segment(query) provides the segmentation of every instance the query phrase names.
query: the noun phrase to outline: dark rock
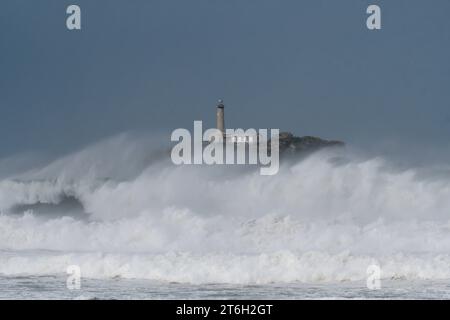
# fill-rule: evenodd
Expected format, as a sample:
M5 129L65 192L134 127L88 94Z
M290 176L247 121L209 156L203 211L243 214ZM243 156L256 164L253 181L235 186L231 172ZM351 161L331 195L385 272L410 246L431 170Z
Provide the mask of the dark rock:
M302 154L319 150L320 149L328 147L342 147L345 145L343 142L334 140L326 140L316 137L310 136L298 137L289 132L281 132L279 135L279 148L280 154ZM268 148L270 148L270 139L268 142Z

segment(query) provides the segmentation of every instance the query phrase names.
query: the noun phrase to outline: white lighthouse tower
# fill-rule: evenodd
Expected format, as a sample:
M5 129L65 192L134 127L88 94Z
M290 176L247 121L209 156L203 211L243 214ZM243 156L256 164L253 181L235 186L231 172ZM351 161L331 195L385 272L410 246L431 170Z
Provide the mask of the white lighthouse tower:
M241 129L233 130L228 130L230 133L226 133L225 125L224 104L221 98L218 102L216 110L216 128L222 133L225 143L250 143L250 144L258 142L258 135L255 130L251 131L252 130L245 131Z
M224 137L225 137L225 128L224 111L224 107L223 100L220 99L218 102L216 114L217 129L221 131Z

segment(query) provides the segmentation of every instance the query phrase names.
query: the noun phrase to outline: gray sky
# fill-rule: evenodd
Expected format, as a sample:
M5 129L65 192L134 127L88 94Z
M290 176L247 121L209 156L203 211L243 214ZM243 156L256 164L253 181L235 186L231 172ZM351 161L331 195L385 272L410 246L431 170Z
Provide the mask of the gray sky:
M2 0L0 7L0 112L1 156L31 150L65 151L119 132L130 130L172 130L179 127L192 128L192 120L204 120L208 126L214 126L215 104L218 98L225 99L227 127L277 128L292 131L298 135L313 135L355 143L374 143L391 139L416 143L446 144L450 131L450 28L448 24L449 0L397 0L393 1L335 0L188 0L97 0L93 1L79 0ZM70 4L79 4L82 10L82 31L68 31L65 25L66 7ZM369 31L366 27L366 9L369 4L379 4L382 9L382 31Z

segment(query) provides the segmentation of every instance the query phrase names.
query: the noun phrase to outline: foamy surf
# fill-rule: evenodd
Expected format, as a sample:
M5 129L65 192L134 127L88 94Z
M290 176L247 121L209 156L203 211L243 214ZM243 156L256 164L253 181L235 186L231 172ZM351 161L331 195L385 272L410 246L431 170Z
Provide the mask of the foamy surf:
M4 276L37 275L64 275L68 265L80 265L83 277L94 279L136 279L193 284L217 283L239 285L281 283L326 283L362 281L367 278L367 267L373 264L380 265L382 280L450 280L450 179L419 175L416 169L398 170L382 158L362 159L347 152L333 151L316 152L303 160L285 162L274 177L260 176L254 168L226 167L214 168L202 166L176 167L165 159L165 149L149 148L142 141L123 135L34 169L0 180L0 274ZM126 150L115 158L115 150Z

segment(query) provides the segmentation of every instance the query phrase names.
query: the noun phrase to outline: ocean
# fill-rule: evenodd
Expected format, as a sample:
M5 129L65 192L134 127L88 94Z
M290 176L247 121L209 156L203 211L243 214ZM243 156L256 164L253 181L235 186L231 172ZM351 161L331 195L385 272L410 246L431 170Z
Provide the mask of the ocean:
M305 299L448 299L450 294L450 178L446 167L432 168L400 167L384 157L364 157L347 150L324 150L302 158L283 162L276 176L261 176L254 167L232 166L174 166L167 158L166 150L148 140L124 134L58 158L9 170L8 166L18 161L0 161L0 299ZM70 265L80 269L80 289L68 289L67 282ZM368 288L374 276L379 280L380 288ZM374 275L373 267L380 271Z
M48 276L28 276L0 277L0 299L36 299L99 300L118 299L125 300L129 299L150 300L216 300L237 300L242 299L257 300L332 299L369 299L374 300L393 299L397 300L408 299L450 299L450 280L432 281L384 280L379 290L368 290L365 282L317 283L276 283L260 285L254 284L235 285L231 284L207 284L201 285L160 282L148 280L136 279L83 279L80 289L74 290L67 289L65 276Z

